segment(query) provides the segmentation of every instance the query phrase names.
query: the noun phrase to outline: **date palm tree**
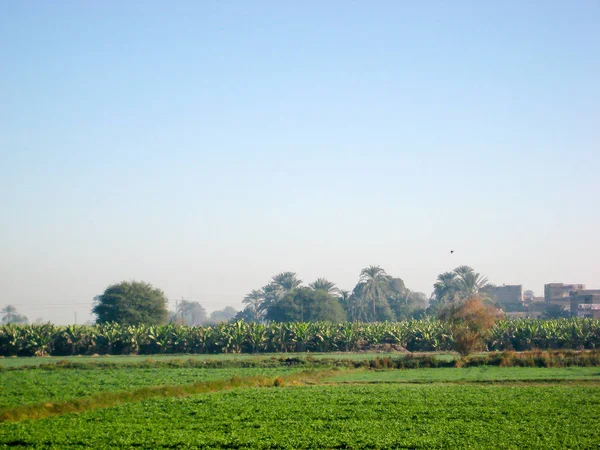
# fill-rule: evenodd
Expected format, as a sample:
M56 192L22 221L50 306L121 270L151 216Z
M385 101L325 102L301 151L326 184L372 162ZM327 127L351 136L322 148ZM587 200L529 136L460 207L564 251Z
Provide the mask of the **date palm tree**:
M255 289L245 296L242 302L246 305L245 309L249 311L255 318L259 320L263 318L265 312L262 307L265 300L265 293L263 289Z
M483 295L486 288L490 286L488 279L479 273L476 273L470 266L459 266L454 271L457 276L458 286L461 298L467 298L479 295Z
M458 275L454 272L446 272L438 275L437 280L434 284L434 291L432 296L438 303L442 303L453 300L459 290Z
M298 279L296 272L282 272L272 277L271 284L275 285L281 290L284 295L301 285L302 280Z
M178 313L183 319L184 317L186 323L191 326L197 326L201 324L206 321L207 317L206 310L199 302L195 301L190 301L182 299L178 306Z
M385 301L390 290L389 281L390 278L387 274L384 269L379 266L375 266L371 265L361 271L359 283L363 284L362 293L364 298L367 302L372 303L374 320L376 316L376 306L377 302Z
M317 280L309 284L309 287L314 290L321 290L333 295L336 295L340 293L339 289L336 286L336 284L324 278L318 278Z

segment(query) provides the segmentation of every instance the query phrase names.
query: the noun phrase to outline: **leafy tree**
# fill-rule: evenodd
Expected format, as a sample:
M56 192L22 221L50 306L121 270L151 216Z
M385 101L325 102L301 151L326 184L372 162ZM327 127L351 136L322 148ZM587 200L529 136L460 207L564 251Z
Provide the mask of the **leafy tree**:
M534 291L530 290L525 290L523 294L524 299L525 303L530 303L534 301L535 295Z
M206 310L199 302L195 301L188 301L182 299L178 305L178 316L183 318L184 323L190 326L196 326L200 325L206 321L207 317Z
M22 324L27 323L28 320L26 316L22 315L17 312L17 308L13 305L8 305L0 310L0 314L2 315L2 319L0 321L1 324L10 324L8 323Z
M336 284L324 278L319 278L314 282L310 284L309 283L309 287L314 290L321 290L330 294L335 295L339 294L339 290L336 286Z
M301 287L290 292L268 310L266 318L271 321L278 322L302 322L321 321L342 322L346 320L346 315L340 303L337 298L322 290L314 290L309 288Z
M222 310L213 311L210 315L208 322L213 324L217 323L228 322L236 317L238 311L231 306L227 306Z
M91 312L96 315L98 324L113 322L125 325L146 324L158 324L165 323L168 317L167 304L167 299L163 291L153 287L150 283L133 281L129 282L123 282L109 286L98 299Z

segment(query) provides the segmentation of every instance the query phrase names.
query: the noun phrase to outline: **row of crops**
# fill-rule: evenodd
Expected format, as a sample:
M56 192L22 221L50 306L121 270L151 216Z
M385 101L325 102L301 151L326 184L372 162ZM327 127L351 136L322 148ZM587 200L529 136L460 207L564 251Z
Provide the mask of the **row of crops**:
M561 449L597 449L600 436L598 409L600 390L597 386L557 385L476 385L427 383L410 385L402 384L301 386L285 389L245 389L179 398L161 398L39 420L2 424L0 447L41 448L202 448L311 449L320 448L387 449L392 448Z
M241 321L213 326L195 327L168 325L148 325L124 326L117 324L106 324L90 326L58 326L50 324L38 325L7 325L0 327L0 356L84 355L99 354L235 353L360 351L390 346L401 346L410 351L445 351L453 349L453 337L446 323L433 320L366 323L277 323L267 324L249 323ZM600 319L567 319L545 320L526 319L500 322L495 326L487 340L487 350L576 349L600 348Z

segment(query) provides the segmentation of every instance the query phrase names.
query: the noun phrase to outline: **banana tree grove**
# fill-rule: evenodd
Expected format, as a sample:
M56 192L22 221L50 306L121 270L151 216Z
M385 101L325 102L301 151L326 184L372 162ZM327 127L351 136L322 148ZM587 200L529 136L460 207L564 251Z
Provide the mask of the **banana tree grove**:
M360 351L384 348L388 346L402 347L410 351L445 351L453 349L453 338L446 323L435 320L366 323L352 322L337 324L324 322L304 323L278 323L264 324L239 321L215 326L193 327L173 325L131 325L123 326L113 323L92 326L16 325L12 324L0 326L0 356L21 356L117 354L232 353ZM487 343L487 350L575 349L589 349L600 348L600 319L567 319L545 320L526 319L500 322L496 325Z

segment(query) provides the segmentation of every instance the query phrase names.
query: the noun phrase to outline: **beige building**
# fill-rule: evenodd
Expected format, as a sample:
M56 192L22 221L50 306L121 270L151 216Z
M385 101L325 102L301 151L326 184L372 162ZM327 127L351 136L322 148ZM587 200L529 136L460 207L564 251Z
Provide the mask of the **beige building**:
M570 297L570 311L573 316L582 317L600 318L600 289L581 289L583 290L572 291Z
M487 291L490 295L501 307L508 304L516 305L518 304L522 306L524 304L523 285L505 285L489 288Z
M545 302L563 306L566 310L570 310L571 305L570 293L574 291L585 290L586 286L582 284L573 284L553 283L544 285L544 298Z

